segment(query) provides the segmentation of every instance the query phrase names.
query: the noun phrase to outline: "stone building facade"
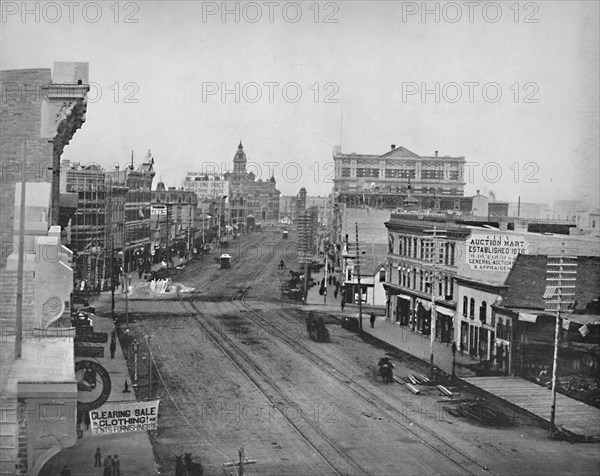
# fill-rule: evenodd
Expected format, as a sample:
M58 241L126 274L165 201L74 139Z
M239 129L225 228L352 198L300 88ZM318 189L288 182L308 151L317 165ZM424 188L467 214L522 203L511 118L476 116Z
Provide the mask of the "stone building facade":
M464 172L465 156L439 156L437 150L433 156L420 156L403 147L392 145L390 151L381 155L355 154L343 154L340 147L335 148L333 154L334 165L333 190L337 202L353 207L370 206L381 208L396 208L402 206L412 188L412 194L420 203L420 208L460 210L460 198L464 196Z
M229 194L228 198L230 219L228 220L232 225L245 226L248 216L253 216L256 222L275 221L279 220L279 202L280 192L276 187L276 182L274 177L264 181L262 179L256 180L254 173L246 171L247 159L241 141L233 160L233 171L224 174L224 179L229 182Z

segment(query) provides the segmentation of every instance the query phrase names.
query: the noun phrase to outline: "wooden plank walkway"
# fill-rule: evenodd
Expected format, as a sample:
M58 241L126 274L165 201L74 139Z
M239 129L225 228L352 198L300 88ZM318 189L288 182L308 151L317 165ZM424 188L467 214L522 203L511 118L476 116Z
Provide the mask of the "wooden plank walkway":
M548 422L550 421L552 393L550 389L537 385L520 377L476 377L472 378L462 378L465 382L479 388ZM572 433L583 437L597 439L600 435L600 409L594 407L557 393L555 424Z

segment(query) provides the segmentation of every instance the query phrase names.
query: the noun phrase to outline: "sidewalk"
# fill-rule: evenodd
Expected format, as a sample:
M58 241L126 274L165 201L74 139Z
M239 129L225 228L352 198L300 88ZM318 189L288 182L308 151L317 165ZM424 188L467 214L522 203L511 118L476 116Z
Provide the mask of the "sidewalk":
M391 345L428 363L430 362L430 336L415 332L406 326L401 326L385 318L383 307L363 306L363 331ZM358 305L345 305L344 311L341 310L341 296L334 298L333 293L336 287L328 285L326 304L323 296L319 295L319 285L310 288L307 298L307 303L302 309L324 312L340 318L344 315L358 317ZM451 343L442 343L435 340L433 349L434 357L434 365L449 375L452 375L452 352ZM475 376L473 372L463 366L479 363L479 360L457 351L455 356L456 360L456 376L461 377L468 377ZM370 312L375 312L376 317L375 328L370 327ZM320 282L322 274L314 278Z
M107 455L118 455L120 462L120 472L121 476L140 475L149 476L158 474L148 432L138 432L92 436L91 432L82 423L83 436L75 446L63 450L48 461L40 473L40 476L54 476L59 475L65 465L69 465L72 476L103 475L103 467L94 467L94 456L96 448L100 448L103 462ZM94 315L93 320L94 332L101 332L108 333L108 342L104 344L104 358L95 359L108 371L111 379L111 393L107 403L112 402L128 402L136 400L128 373L127 365L118 339L114 360L110 358L110 339L114 326L111 318ZM100 307L107 307L97 298L90 304ZM110 307L110 293L102 293L103 302L108 295L108 314ZM128 382L130 393L123 393L125 380Z

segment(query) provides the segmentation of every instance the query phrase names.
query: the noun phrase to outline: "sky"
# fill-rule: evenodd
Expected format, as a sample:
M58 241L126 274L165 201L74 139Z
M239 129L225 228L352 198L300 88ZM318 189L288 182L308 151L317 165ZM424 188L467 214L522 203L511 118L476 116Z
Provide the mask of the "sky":
M191 2L2 2L0 69L52 68L54 61L88 62L90 85L86 122L63 152L63 159L111 167L128 163L134 150L134 162L140 163L151 149L158 178L168 186L180 186L188 171L229 170L241 139L252 171L265 180L273 174L283 195L295 195L303 185L310 195L328 195L332 189L332 150L340 143L343 153L384 154L392 143L422 155L466 156L466 195L493 192L499 201L546 202L576 198L598 205L600 168L599 143L599 1L491 2Z

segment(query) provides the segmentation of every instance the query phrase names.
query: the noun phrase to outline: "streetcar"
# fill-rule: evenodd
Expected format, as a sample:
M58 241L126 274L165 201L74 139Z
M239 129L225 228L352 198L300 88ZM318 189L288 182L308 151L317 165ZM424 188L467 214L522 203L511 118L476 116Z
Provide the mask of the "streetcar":
M220 258L219 259L221 269L225 269L230 268L231 264L231 255L227 254L221 254Z

